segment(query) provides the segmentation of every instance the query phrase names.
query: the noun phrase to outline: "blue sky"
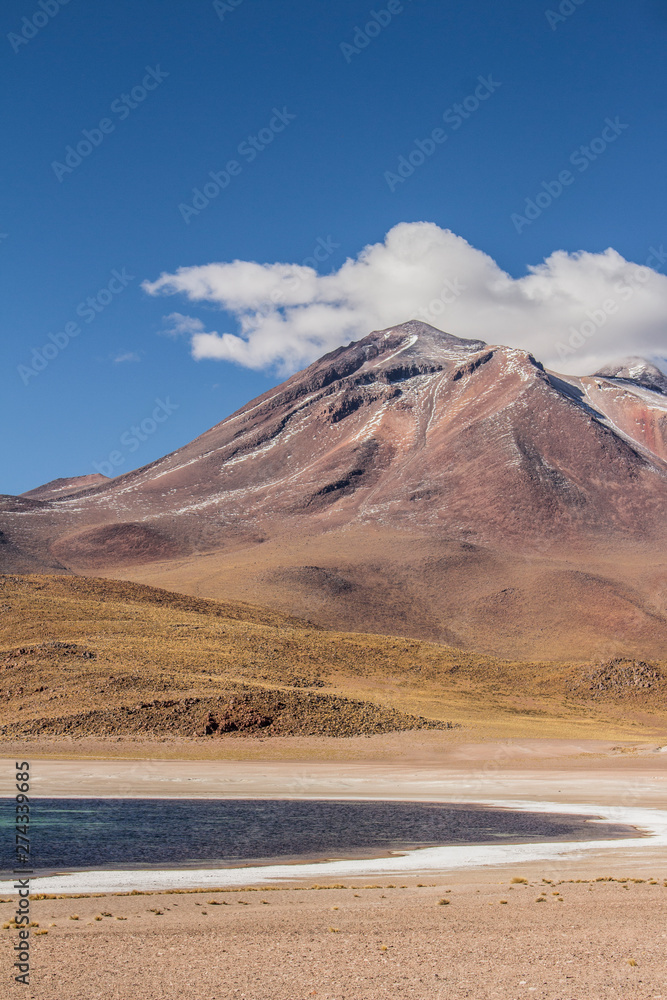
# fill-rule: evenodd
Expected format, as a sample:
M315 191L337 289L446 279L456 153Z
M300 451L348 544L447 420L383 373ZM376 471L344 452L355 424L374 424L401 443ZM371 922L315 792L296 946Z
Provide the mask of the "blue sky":
M301 263L326 243L318 269L324 276L402 223L431 222L462 237L515 279L556 251L601 253L609 247L639 266L667 240L664 175L666 156L664 64L667 18L664 3L647 0L631 7L617 0L552 3L414 0L371 3L365 0L219 1L124 0L98 5L77 0L6 0L2 10L4 174L0 197L4 424L1 493L20 493L58 476L87 475L118 451L117 474L146 463L190 440L284 377L290 359L251 368L225 360L192 359L188 337L163 335L165 316L178 311L207 331L237 335L240 313L214 297L197 302L148 294L141 283L214 262ZM519 232L513 218L566 168L575 179ZM400 164L439 127L448 137L407 178L392 182ZM196 215L182 208L230 161L237 162L227 183ZM475 94L481 79L495 81L491 92L456 128L454 106ZM583 171L570 156L606 130L605 148ZM606 119L626 126L612 138ZM132 434L143 421L151 433Z

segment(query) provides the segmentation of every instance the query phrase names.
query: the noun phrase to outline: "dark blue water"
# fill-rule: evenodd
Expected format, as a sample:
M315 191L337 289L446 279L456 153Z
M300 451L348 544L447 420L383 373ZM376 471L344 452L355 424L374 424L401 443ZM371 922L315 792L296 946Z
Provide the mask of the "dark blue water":
M599 839L638 835L633 829L609 824L590 825L580 816L523 812L466 805L364 801L207 800L121 799L33 799L30 825L32 867L39 873L84 869L219 866L339 857L372 857L389 851L450 844L480 844ZM0 868L6 873L13 868L14 804L12 799L0 799Z

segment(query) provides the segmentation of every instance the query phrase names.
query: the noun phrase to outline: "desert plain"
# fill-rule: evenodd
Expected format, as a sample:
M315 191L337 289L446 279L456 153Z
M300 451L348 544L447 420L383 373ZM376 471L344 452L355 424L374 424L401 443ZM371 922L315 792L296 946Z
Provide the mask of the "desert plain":
M292 878L252 875L225 885L225 871L211 872L209 884L102 891L91 882L85 891L43 891L34 883L32 998L75 1000L140 998L211 997L292 1000L311 997L370 1000L402 996L594 1000L621 997L637 1000L664 997L667 938L667 877L664 846L653 847L648 836L641 846L626 846L622 840L602 850L588 844L563 856L476 864L474 847L467 865L332 878L321 865L322 877L304 876L296 864ZM639 811L663 809L667 784L667 755L658 741L504 739L470 742L456 730L331 739L287 737L258 742L220 737L215 760L177 759L178 746L121 740L105 758L100 740L77 740L68 747L39 741L33 761L35 795L188 796L390 798L435 801L551 802L563 809L575 804L607 810L616 822L631 823ZM3 891L0 916L10 925L16 901ZM4 925L0 943L6 961L15 935ZM26 996L25 988L12 983L11 996ZM14 762L8 757L2 769L6 775Z

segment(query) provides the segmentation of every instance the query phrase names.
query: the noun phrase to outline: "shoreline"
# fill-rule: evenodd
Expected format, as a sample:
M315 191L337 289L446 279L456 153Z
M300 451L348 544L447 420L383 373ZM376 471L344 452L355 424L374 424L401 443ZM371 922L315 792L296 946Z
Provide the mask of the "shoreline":
M606 840L534 842L519 844L451 845L401 852L400 856L315 862L185 869L180 868L91 870L31 879L31 891L38 893L119 893L137 891L167 891L177 889L223 889L247 886L279 886L322 878L335 880L355 878L413 876L431 877L471 869L480 870L536 862L561 862L569 859L598 861L610 851L626 856L667 848L667 811L623 806L621 816L617 807L604 809L592 804L568 803L565 810L575 815L596 817L590 822L619 822L643 832L641 836ZM562 803L529 801L481 800L479 806L558 814L564 807ZM0 884L0 892L11 892L12 882L2 880Z
M248 757L238 741L228 745L229 756L216 759L173 758L134 756L32 756L36 748L15 748L31 761L31 796L43 798L118 798L169 799L188 798L386 800L471 803L483 800L525 800L593 804L597 806L641 806L661 808L667 800L667 749L656 742L616 743L596 741L536 739L480 742L451 742L438 736L407 738L402 734L389 738L382 736L362 741L301 738L263 747L261 755ZM1 756L0 769L10 792L14 763L19 757Z
M451 840L424 842L418 845L372 846L314 852L305 851L288 855L259 855L233 860L211 860L151 863L110 863L100 868L91 863L67 867L52 865L39 866L31 876L31 881L94 874L101 872L127 875L134 872L140 877L152 873L159 875L169 872L186 873L271 870L277 867L291 867L297 875L303 866L321 865L333 862L373 862L382 859L395 859L418 852L456 848L465 848L471 851L496 847L519 848L544 844L584 845L596 840L615 842L621 846L629 841L651 839L652 832L642 833L640 827L627 823L608 824L604 817L578 809L570 811L562 807L542 808L536 803L526 803L526 808L513 809L511 804L441 802L394 799L395 804L434 805L445 809L473 811L479 810L483 816L493 807L493 812L528 812L536 816L548 813L561 818L577 818L583 821L578 829L555 840L544 834L499 833L494 837L464 840L461 836ZM355 798L339 799L239 799L231 797L224 800L185 800L194 802L209 801L280 802L289 801L341 803L386 804L388 800ZM41 800L33 796L32 802L47 801L118 801L177 802L180 798L135 800L109 798L89 800ZM0 870L0 888L12 878L13 872L9 869ZM596 837L595 824L605 826L605 835Z

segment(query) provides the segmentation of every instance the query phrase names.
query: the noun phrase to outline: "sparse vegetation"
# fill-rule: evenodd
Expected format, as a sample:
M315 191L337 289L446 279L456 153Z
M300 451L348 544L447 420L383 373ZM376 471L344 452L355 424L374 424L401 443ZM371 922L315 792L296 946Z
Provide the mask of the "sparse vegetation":
M329 634L288 617L241 606L219 605L132 584L61 577L0 577L0 593L12 602L4 619L4 637L24 642L0 654L0 678L15 685L4 690L9 722L0 728L0 737L130 735L213 737L228 733L248 735L317 735L346 736L410 729L452 727L447 721L430 720L369 702L306 690L323 687L324 656L311 649L310 641L333 643ZM294 673L295 660L316 659L309 666L310 677ZM168 697L155 699L157 691Z
M387 636L331 632L281 614L252 607L205 601L126 582L62 576L6 576L0 576L0 600L3 610L0 638L0 698L4 702L0 740L40 736L99 736L198 737L211 743L221 734L348 736L463 724L496 724L504 733L540 734L623 732L629 724L627 701L621 705L615 688L589 690L598 665L508 662L433 643ZM666 713L661 679L666 673L664 664L618 667L623 678L640 677L631 700L645 726L652 719L663 726Z

